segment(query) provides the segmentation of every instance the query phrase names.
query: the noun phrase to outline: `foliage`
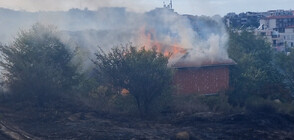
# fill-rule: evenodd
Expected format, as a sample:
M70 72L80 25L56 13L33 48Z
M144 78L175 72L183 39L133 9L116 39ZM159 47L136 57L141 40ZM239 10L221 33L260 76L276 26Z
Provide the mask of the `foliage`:
M223 93L221 93L217 95L203 96L200 98L201 102L208 106L210 110L215 112L219 112L230 113L228 112L233 111L233 107L228 103L228 96Z
M285 78L285 81L284 81L286 84L288 89L291 91L292 95L294 95L294 49L290 49L290 52L286 54L287 53L282 52L278 52L276 55L275 64L276 62L277 66L282 74Z
M6 85L7 85L10 91L19 97L24 98L35 99L41 104L48 100L65 92L69 92L69 91L77 80L76 77L76 67L71 64L71 60L73 55L68 49L66 45L62 43L55 33L55 29L52 27L47 27L40 24L34 24L30 30L26 31L21 31L15 39L13 43L9 46L5 45L0 45L1 59L0 65L4 70L1 72L4 76Z
M84 97L81 98L87 106L104 112L116 114L136 114L137 109L136 106L134 98L131 96L125 96L121 94L112 94L116 92L114 91L113 91L107 87L103 86L98 86L97 88L90 92L88 97L82 98Z
M228 97L226 94L222 93L219 94L213 95L207 95L191 94L173 95L172 105L175 110L175 112L182 112L186 114L192 114L198 112L209 112L226 113L239 112L244 110L241 108L231 106L228 102Z
M125 47L119 48L113 48L109 53L105 53L101 48L96 54L96 59L92 61L96 64L97 75L100 80L104 83L118 91L123 91L121 90L129 91L129 94L135 98L137 106L139 110L141 115L149 113L151 104L156 99L165 91L170 87L172 76L172 71L167 66L168 61L168 57L163 56L163 54L155 52L155 49L150 50L146 50L144 47L140 49L130 45Z
M277 104L279 104L274 102L274 101L267 99L262 98L257 96L251 96L246 102L246 109L251 112L256 113L256 112L271 113L277 113L278 111L278 109Z
M265 98L269 98L270 96L274 96L279 93L282 93L284 88L282 82L283 78L273 64L273 52L270 46L264 39L254 35L253 33L243 31L240 33L230 33L229 47L228 49L229 57L236 61L237 65L231 69L231 84L233 88L229 95L230 95L229 101L235 105L244 105L245 101L249 96L256 95Z
M175 111L176 112L183 112L187 114L192 114L196 112L206 112L210 110L210 108L201 101L203 101L201 97L197 94L175 94L174 93L172 102L173 108Z
M246 102L246 108L248 111L255 112L271 113L275 113L292 114L293 116L294 112L294 102L283 102L278 99L274 100L269 99L265 99L257 96L251 96Z

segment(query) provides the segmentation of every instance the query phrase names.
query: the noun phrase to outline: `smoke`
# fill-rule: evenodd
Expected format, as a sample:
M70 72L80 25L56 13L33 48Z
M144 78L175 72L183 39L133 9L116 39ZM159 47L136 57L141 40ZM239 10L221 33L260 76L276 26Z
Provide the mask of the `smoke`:
M13 34L18 30L27 28L37 22L44 24L49 24L56 25L60 31L59 35L63 41L74 47L78 46L85 55L80 58L85 61L85 67L90 64L89 58L93 57L98 45L106 50L110 50L110 48L131 42L138 47L156 47L158 51L166 54L170 52L173 54L170 60L170 65L185 57L185 61L189 61L197 63L201 63L205 61L209 61L213 62L228 59L227 50L227 44L228 36L220 17L212 17L184 15L180 15L168 9L159 8L143 13L132 12L122 8L101 8L95 11L87 10L72 9L68 11L50 12L27 12L13 11L5 9L0 10L0 16L2 19L6 18L7 23L13 24L0 24L1 31L0 36L1 42L11 42Z

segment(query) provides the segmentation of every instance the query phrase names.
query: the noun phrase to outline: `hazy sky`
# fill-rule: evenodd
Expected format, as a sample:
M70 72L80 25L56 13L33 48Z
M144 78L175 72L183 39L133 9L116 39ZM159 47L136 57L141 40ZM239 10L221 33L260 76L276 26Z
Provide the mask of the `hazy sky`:
M173 0L174 6L175 11L182 14L203 15L213 15L217 14L224 15L229 12L235 12L237 13L249 11L265 11L275 9L286 9L284 10L294 9L294 0ZM43 10L41 11L56 10L67 10L71 8L83 8L87 7L89 9L94 10L100 7L110 6L121 7L126 7L130 10L138 11L142 12L150 10L156 7L162 7L164 1L169 4L169 0L0 0L0 7L21 10L36 11Z

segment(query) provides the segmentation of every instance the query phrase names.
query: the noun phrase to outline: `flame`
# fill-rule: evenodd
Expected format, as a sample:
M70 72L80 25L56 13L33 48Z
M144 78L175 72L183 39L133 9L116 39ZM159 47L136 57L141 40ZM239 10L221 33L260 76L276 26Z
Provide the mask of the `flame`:
M130 91L124 88L121 90L121 94L124 96L130 95L128 94L131 92L128 92Z
M187 52L181 45L177 43L157 40L157 38L155 30L151 29L150 30L146 30L146 26L142 26L139 31L139 43L144 45L145 47L145 49L150 49L155 48L157 52L161 53L165 56L169 56L171 57L175 56L179 54L184 54Z

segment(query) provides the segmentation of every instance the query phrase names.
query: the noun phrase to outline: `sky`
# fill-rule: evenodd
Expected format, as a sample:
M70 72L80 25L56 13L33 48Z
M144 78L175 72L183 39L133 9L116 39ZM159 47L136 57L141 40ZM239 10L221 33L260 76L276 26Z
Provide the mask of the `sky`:
M0 7L18 10L35 11L46 11L67 10L73 8L78 8L82 9L87 8L91 10L95 10L101 7L127 7L129 11L143 12L151 10L157 7L162 7L164 1L169 4L169 0L0 0ZM240 13L243 12L252 11L259 12L277 9L283 9L285 10L294 9L294 0L173 0L173 6L176 12L181 14L202 15L212 16L215 15L220 15L222 16L230 12Z

